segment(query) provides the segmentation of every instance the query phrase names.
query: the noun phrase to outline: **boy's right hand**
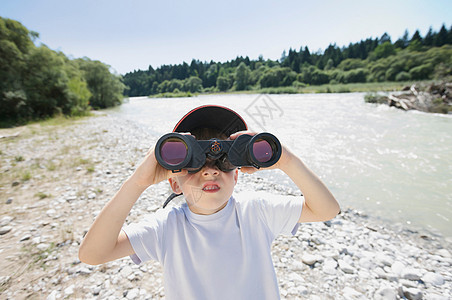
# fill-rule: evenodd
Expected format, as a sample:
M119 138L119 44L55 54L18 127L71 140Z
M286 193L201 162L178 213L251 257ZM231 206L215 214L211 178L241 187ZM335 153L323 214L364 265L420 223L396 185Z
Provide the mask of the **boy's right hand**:
M133 181L136 185L144 189L145 189L151 185L156 184L164 180L174 177L187 175L188 174L187 170L183 170L180 172L174 173L170 170L163 168L157 161L155 157L154 148L151 148L147 153L145 157L134 172L129 179L129 181Z

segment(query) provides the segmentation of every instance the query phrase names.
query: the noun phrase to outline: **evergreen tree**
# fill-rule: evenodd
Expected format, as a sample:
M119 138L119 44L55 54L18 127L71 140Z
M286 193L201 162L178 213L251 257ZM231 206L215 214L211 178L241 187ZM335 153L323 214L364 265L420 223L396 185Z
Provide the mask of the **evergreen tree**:
M444 23L441 28L436 37L435 44L435 46L439 47L445 45L447 42L448 38L448 34L447 29L446 30Z

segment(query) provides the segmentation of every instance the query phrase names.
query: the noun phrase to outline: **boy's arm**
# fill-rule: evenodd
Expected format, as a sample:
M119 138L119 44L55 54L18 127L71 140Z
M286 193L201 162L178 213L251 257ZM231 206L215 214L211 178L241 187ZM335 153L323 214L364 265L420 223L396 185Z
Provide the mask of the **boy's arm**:
M302 192L305 200L300 218L298 223L307 222L326 221L335 217L340 211L340 206L332 194L322 181L303 163L301 159L292 153L283 146L283 152L280 161L278 162L278 166L282 171L286 173Z
M274 165L267 169L274 169L278 168L285 172L303 193L305 201L304 201L299 223L306 222L326 221L332 219L341 211L338 203L334 197L322 181L304 164L300 158L283 146L280 160ZM242 167L241 171L245 173L253 173L259 170L252 167ZM233 140L242 134L254 134L249 132L239 132L234 134L229 137Z
M120 189L108 203L104 207L94 222L84 238L79 249L79 258L82 262L93 265L104 263L115 259L133 254L134 251L125 233L121 230L127 216L135 203L144 190L151 185L176 175L185 175L186 171L174 174L170 171L163 169L157 162L153 150L149 150L144 160L137 168L130 178L126 180Z

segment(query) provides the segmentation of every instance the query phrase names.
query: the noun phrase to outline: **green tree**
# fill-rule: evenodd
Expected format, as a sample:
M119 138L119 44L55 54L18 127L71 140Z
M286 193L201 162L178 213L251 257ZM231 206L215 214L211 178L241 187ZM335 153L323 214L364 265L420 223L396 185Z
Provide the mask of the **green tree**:
M184 90L189 92L196 93L201 92L202 90L202 81L199 77L193 76L191 76L191 77L185 80L184 83Z
M88 85L89 90L92 95L90 99L90 105L95 109L112 107L122 103L123 93L125 87L121 80L120 76L113 74L109 71L109 66L99 61L94 61L87 58L77 59L80 68L84 73L84 77Z
M218 90L223 91L227 91L230 87L230 82L228 78L229 77L223 76L219 76L217 79L216 85L218 89Z
M236 88L236 90L243 90L247 89L248 84L250 77L250 70L248 66L243 62L236 68L235 78Z
M377 46L373 52L377 60L378 59L388 57L388 56L396 54L395 47L390 41L387 41Z
M23 83L23 75L26 71L26 58L28 53L35 47L31 39L31 34L28 29L18 22L10 19L0 17L0 117L3 119L17 119L21 115L28 115L26 102L27 96L24 90Z

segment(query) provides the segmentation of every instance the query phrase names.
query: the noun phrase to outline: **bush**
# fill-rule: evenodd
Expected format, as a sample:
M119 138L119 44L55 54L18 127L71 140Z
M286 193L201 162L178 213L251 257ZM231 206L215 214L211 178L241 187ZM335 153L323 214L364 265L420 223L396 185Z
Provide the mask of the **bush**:
M433 70L432 66L428 64L424 64L413 68L409 71L411 79L418 80L428 79L430 76Z
M411 79L411 77L410 73L403 71L399 73L395 76L395 80L398 81L407 81Z

